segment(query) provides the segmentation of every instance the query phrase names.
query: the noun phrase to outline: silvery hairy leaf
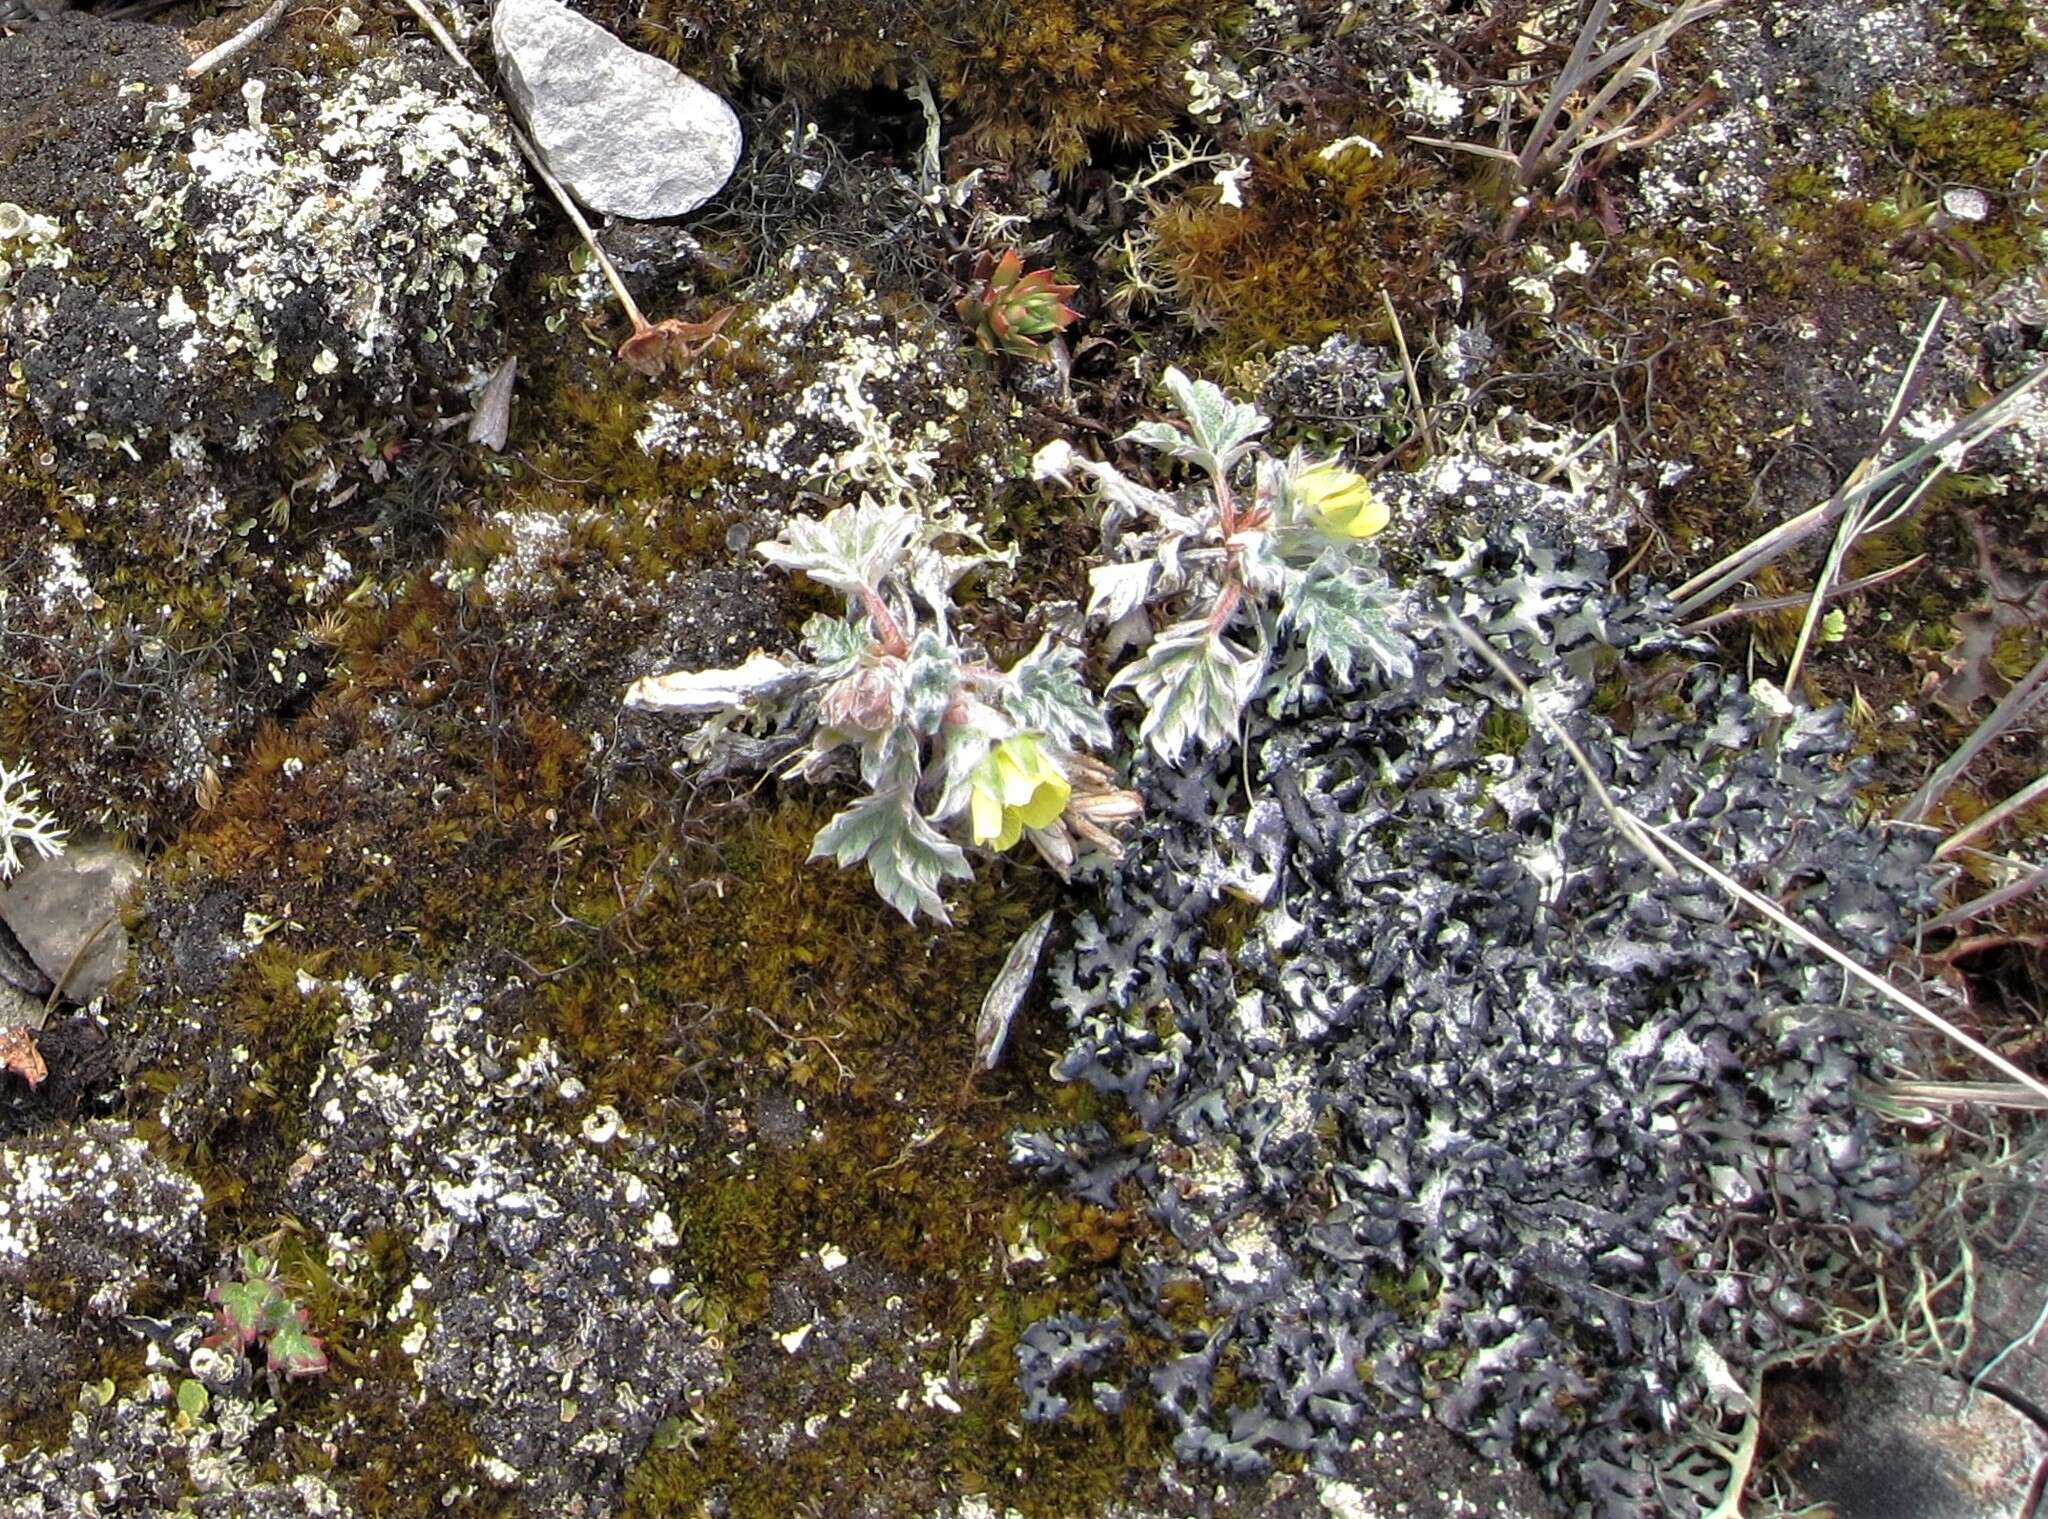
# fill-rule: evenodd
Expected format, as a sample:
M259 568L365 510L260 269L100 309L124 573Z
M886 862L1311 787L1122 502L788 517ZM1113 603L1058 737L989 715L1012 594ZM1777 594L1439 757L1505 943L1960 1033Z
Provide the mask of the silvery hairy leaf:
M1350 680L1355 659L1362 659L1385 678L1408 678L1414 670L1410 641L1395 627L1392 615L1399 603L1391 585L1351 567L1334 551L1323 556L1287 597L1282 610L1282 627L1299 634L1310 666L1322 662L1341 682Z
M1072 485L1074 473L1087 478L1104 510L1100 530L1111 543L1124 526L1138 517L1149 517L1167 531L1186 536L1200 535L1203 526L1197 518L1181 510L1173 496L1132 480L1112 465L1079 455L1063 440L1056 440L1040 450L1033 460L1034 479L1056 479ZM1169 428L1177 440L1186 442L1178 430Z
M1260 531L1239 534L1234 540L1239 550L1237 565L1238 577L1248 590L1264 598L1286 598L1306 579L1304 572L1289 564L1283 553L1283 546L1273 533Z
M1252 441L1270 425L1270 419L1252 407L1233 402L1219 387L1205 380L1192 379L1177 367L1169 367L1163 381L1185 423L1185 430L1164 423L1146 422L1133 427L1123 437L1203 468L1213 477L1221 478L1252 447Z
M874 641L865 617L839 618L816 613L806 621L802 630L803 642L824 675L841 675L870 651Z
M904 704L903 717L918 733L929 735L937 732L951 703L959 678L958 655L937 631L927 630L918 635L906 660L903 681Z
M1012 683L1011 710L1025 728L1041 734L1062 747L1106 748L1113 737L1097 701L1079 673L1080 651L1053 642L1049 634L1010 671Z
M787 662L771 655L755 654L736 667L703 671L680 671L644 677L630 685L623 700L628 707L697 715L736 713L789 699L820 680L821 674L814 666Z
M811 858L833 857L842 868L865 862L880 896L913 924L921 910L942 924L951 922L938 890L945 879L972 877L963 851L946 839L917 813L908 788L865 797L835 816L815 835Z
M1163 761L1177 764L1190 744L1211 748L1231 742L1237 731L1240 714L1257 688L1265 667L1263 658L1210 631L1204 621L1195 620L1170 627L1139 660L1124 669L1111 681L1111 688L1130 686L1147 708L1139 735Z
M1011 734L1011 726L998 715L981 708L976 721L946 726L943 736L943 746L936 763L939 796L930 816L936 821L943 821L957 815L968 806L974 772L997 742Z
M1113 623L1144 603L1150 591L1158 566L1156 560L1148 558L1137 562L1096 565L1089 570L1090 596L1086 610L1088 617L1101 616Z
M864 499L859 504L838 507L821 520L793 520L785 529L785 537L760 544L757 550L771 562L788 571L802 573L851 597L878 587L882 579L898 565L916 535L919 520L913 511Z

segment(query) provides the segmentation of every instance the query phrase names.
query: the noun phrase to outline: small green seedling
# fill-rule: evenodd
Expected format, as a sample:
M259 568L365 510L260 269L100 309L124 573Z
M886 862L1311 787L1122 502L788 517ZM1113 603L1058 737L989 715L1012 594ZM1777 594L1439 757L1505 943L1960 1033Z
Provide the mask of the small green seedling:
M277 1274L277 1262L253 1247L244 1246L240 1253L242 1278L219 1281L209 1292L209 1300L217 1304L219 1329L204 1343L246 1351L261 1341L267 1354L269 1369L295 1379L313 1376L327 1370L328 1362L320 1340L309 1333L309 1316L286 1293Z

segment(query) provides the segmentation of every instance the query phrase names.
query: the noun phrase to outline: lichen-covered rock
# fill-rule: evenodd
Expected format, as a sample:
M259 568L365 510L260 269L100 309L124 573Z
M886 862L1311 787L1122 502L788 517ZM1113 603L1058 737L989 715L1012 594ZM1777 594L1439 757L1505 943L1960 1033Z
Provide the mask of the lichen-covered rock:
M344 1276L364 1260L370 1233L390 1230L407 1241L415 1275L393 1315L423 1385L464 1410L482 1450L481 1474L498 1487L520 1491L529 1512L608 1514L619 1479L663 1419L716 1383L716 1359L687 1315L676 1228L662 1205L659 1178L669 1157L602 1106L593 1107L551 1043L510 1049L493 1027L489 996L481 982L432 987L401 976L387 985L301 983L302 996L340 999L337 1033L310 1095L313 1122L306 1166L289 1190L302 1217L326 1232L331 1269Z
M1881 1140L1853 1091L1891 1049L1838 974L1739 914L1697 877L1662 878L1615 830L1556 740L1502 720L1521 704L1441 629L1422 624L1417 678L1390 691L1324 694L1252 725L1248 771L1264 799L1230 824L1239 757L1150 776L1147 823L1054 974L1073 1037L1057 1073L1123 1100L1144 1137L1118 1144L1102 1126L1016 1137L1016 1159L1105 1207L1134 1186L1183 1247L1150 1264L1100 1319L1050 1321L1024 1336L1019 1365L1031 1403L1044 1415L1090 1384L1144 1388L1176 1428L1181 1453L1235 1471L1260 1470L1277 1447L1334 1459L1376 1418L1423 1408L1493 1457L1522 1452L1560 1492L1604 1519L1710 1507L1654 1470L1674 1429L1742 1401L1763 1356L1797 1342L1827 1281L1790 1252L1764 1273L1734 1267L1731 1251L1774 1219L1892 1243L1913 1202L1911 1161ZM1626 709L1629 674L1682 647L1655 598L1610 602L1600 555L1562 553L1519 533L1439 567L1446 601L1523 671L1543 711L1576 735L1621 801L1869 959L1882 961L1933 897L1922 841L1855 825L1846 736L1835 714L1801 714L1777 737L1736 681L1703 664L1642 700L1622 732L1588 708L1598 682ZM1215 941L1214 919L1259 904L1234 950ZM1140 1335L1166 1341L1164 1356L1132 1361Z
M166 1165L123 1122L99 1121L76 1126L56 1125L0 1149L0 1298L9 1322L0 1339L0 1406L27 1407L50 1398L50 1378L71 1359L73 1343L105 1333L128 1339L118 1322L126 1313L156 1311L201 1264L203 1192L197 1183ZM0 1514L89 1514L93 1509L52 1499L48 1510L22 1506L46 1486L0 1450ZM54 1496L68 1490L60 1483L47 1489Z
M248 452L268 444L279 425L398 404L416 386L458 384L480 362L479 335L492 324L491 300L525 209L525 178L502 117L425 44L359 60L332 78L266 84L255 74L233 105L203 109L169 64L184 57L173 39L132 50L95 47L88 18L72 18L0 43L0 73L34 71L49 58L41 94L16 87L0 98L0 137L16 143L0 156L0 197L39 218L38 236L0 244L0 350L21 375L24 396L48 436L66 446L197 462L207 445ZM51 133L47 115L75 102L92 102L96 131ZM122 99L119 112L98 104L100 95Z
M683 464L708 457L730 457L717 485L728 509L785 509L804 488L833 498L867 491L886 498L913 492L932 515L970 506L1018 471L1021 435L1006 435L1020 408L993 383L993 372L968 346L959 330L877 298L849 257L826 249L799 245L748 291L749 302L726 331L749 362L739 387L699 376L651 405L639 441L650 453Z
M48 1448L12 1449L0 1444L0 1509L12 1519L169 1519L355 1519L357 1511L325 1477L307 1469L280 1476L276 1467L297 1464L275 1457L276 1402L215 1393L197 1417L179 1410L174 1366L152 1345L151 1370L130 1392L120 1392L111 1381L81 1385L63 1438ZM190 1329L184 1339L196 1341L198 1330Z
M0 1284L34 1302L36 1289L47 1283L94 1317L124 1314L142 1289L164 1287L173 1276L193 1269L200 1234L202 1193L197 1183L169 1168L121 1123L101 1120L75 1129L58 1127L0 1149Z

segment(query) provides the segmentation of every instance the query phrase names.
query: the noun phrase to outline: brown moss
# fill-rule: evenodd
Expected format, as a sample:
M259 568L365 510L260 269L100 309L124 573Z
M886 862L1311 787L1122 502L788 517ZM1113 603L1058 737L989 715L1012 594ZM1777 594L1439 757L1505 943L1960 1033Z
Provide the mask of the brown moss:
M810 98L877 87L903 88L920 76L933 81L941 99L964 119L960 136L982 151L1015 160L1047 159L1065 175L1077 171L1088 158L1090 139L1131 144L1173 121L1183 102L1178 61L1192 41L1217 29L1227 8L1221 0L948 0L932 5L894 0L650 0L639 37L656 52L731 85L738 67Z
M1388 336L1382 291L1401 308L1417 297L1452 231L1442 170L1395 147L1402 137L1384 122L1363 121L1350 132L1322 136L1277 128L1258 134L1246 145L1251 174L1242 183L1242 206L1225 205L1219 188L1202 185L1157 206L1149 222L1154 254L1173 300L1202 327L1213 329L1210 367L1227 367L1247 355L1297 343L1312 343L1339 331ZM1379 152L1353 144L1326 156L1326 151L1354 134L1384 145Z

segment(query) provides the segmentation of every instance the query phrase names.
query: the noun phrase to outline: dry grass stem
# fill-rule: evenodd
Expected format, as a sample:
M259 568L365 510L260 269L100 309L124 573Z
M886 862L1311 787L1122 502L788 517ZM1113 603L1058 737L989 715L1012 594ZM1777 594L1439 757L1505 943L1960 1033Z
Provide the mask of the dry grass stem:
M1947 760L1937 767L1896 815L1900 821L1915 822L1923 821L1931 809L1982 751L2026 716L2048 687L2048 654L2044 654L1980 725Z
M1766 917L1785 933L1831 961L1844 972L2017 1083L2038 1098L2048 1102L2048 1085L2027 1073L2010 1060L1875 973L1798 922L1775 903L1748 888L1659 829L1638 822L1638 826L1666 848L1746 906Z
M1690 616L1739 581L1746 580L1835 519L1838 513L1867 499L1886 495L1915 478L1928 463L1951 453L1959 457L2018 420L2020 404L2048 379L2048 365L2042 366L1889 466L1874 470L1870 467L1897 427L1894 419L1866 459L1833 497L1772 528L1699 573L1672 592L1677 615ZM1865 530L1878 531L1899 519L1919 499L1916 491L1895 511L1889 511Z
M1925 934L1952 930L2023 899L2048 883L2048 866L2037 867L2002 886L1947 911L1923 924L1920 931Z
M1937 848L1934 858L1941 859L1962 848L1975 839L1995 829L2017 814L2048 795L2048 771L2044 773L2021 790L1954 833Z

